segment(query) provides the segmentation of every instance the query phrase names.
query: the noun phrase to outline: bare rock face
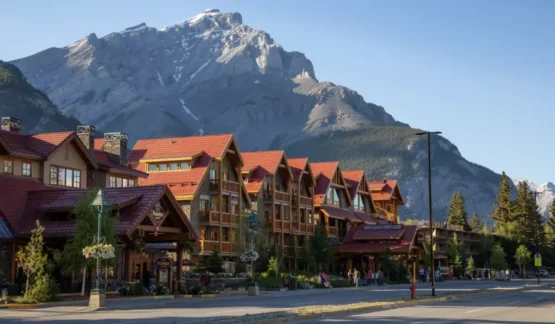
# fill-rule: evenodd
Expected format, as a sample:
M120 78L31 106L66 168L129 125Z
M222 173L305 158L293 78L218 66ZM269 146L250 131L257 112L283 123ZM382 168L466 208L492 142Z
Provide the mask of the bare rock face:
M229 132L235 132L245 149L265 148L277 138L285 142L331 130L351 129L370 124L399 124L381 108L367 103L354 91L328 83L318 83L311 62L302 53L286 51L266 33L244 25L240 13L222 13L216 9L208 9L185 21L159 29L148 27L144 23L98 38L94 33L64 48L53 48L12 62L21 69L31 83L45 92L64 114L73 116L84 123L92 124L105 131L121 131L129 133L131 145L139 138Z

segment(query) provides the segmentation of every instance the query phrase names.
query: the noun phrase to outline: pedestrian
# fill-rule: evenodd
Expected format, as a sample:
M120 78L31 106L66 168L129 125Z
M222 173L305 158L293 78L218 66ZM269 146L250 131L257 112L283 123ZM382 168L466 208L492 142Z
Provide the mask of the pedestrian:
M348 275L349 284L352 288L353 284L353 273L349 268Z
M378 282L380 286L382 286L384 282L384 274L382 270L380 269L378 272Z
M485 271L485 279L489 279L489 269L486 268Z
M358 290L358 284L360 277L360 273L356 268L354 269L353 278L356 290L357 288Z
M370 269L367 273L366 280L367 278L367 285L370 286L372 285L372 272Z
M326 273L324 272L322 272L322 275L325 286L327 286L327 288L333 288L327 277Z
M477 271L475 268L473 271L473 280L476 280Z
M146 290L150 292L150 283L151 275L150 273L146 268L143 274L143 284L146 289Z
M424 282L425 274L423 267L420 267L419 271L420 283Z
M436 282L439 282L440 280L440 271L441 270L437 269L435 271L435 278Z

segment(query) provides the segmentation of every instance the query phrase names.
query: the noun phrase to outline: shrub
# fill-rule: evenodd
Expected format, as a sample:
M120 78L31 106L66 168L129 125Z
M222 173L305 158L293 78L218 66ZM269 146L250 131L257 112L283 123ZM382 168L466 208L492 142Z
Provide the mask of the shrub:
M34 283L26 294L27 300L37 302L49 302L55 300L58 292L58 288L56 283L54 279L49 275L41 275L36 278Z

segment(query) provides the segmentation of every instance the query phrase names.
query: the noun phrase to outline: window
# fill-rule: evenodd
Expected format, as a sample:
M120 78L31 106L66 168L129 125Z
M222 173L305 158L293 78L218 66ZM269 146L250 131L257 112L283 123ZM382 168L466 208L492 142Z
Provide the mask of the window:
M361 195L359 194L358 193L355 197L354 202L354 208L358 210L365 210L364 205L364 203Z
M4 173L14 174L13 173L13 160L5 159L4 162Z
M31 175L31 163L25 162L23 162L22 165L22 175L30 177Z
M329 188L326 196L327 198L327 204L330 205L340 206L340 200L339 195L337 189L331 188Z
M108 187L110 188L123 187L134 187L135 185L135 180L132 180L115 176L110 176L109 179L109 183Z
M165 162L161 163L156 163L148 164L148 172L167 171L189 170L191 166L191 162Z
M216 181L216 170L212 169L210 171L209 177L210 175L210 180L214 181L215 179Z
M238 202L238 197L231 197L231 214L236 215L240 214L239 213Z
M50 166L50 176L49 182L51 185L55 185L74 188L81 188L81 171L73 169L60 167L56 166Z
M289 206L283 205L283 217L284 221L289 221Z

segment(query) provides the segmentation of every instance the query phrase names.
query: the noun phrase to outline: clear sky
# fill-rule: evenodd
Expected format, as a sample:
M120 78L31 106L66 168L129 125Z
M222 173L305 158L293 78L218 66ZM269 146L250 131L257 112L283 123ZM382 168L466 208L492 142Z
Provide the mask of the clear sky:
M367 101L381 105L397 119L418 128L443 131L446 138L455 143L466 158L500 172L504 169L512 178L525 177L539 184L555 180L554 124L555 120L555 1L523 0L395 1L313 0L247 1L229 0L215 1L167 0L163 1L121 0L69 1L10 0L2 2L0 18L0 59L11 60L29 55L52 46L63 47L93 32L100 36L145 22L150 26L160 28L186 19L208 8L219 9L223 12L241 12L244 23L267 32L288 51L304 52L314 65L317 79L347 86L361 93Z

